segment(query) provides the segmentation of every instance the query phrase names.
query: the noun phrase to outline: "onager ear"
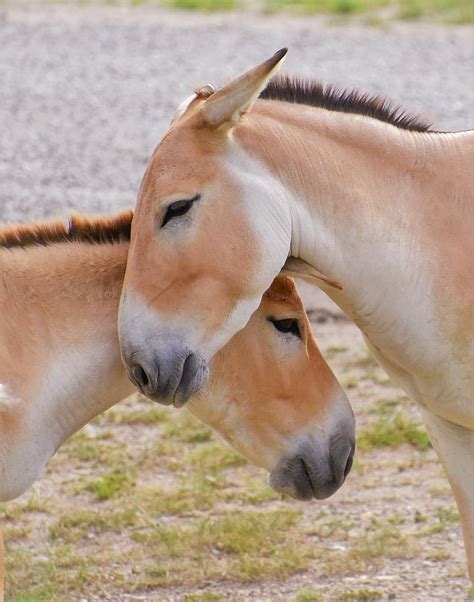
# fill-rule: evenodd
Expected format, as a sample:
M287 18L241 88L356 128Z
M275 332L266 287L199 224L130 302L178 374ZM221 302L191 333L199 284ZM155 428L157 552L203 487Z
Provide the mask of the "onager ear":
M281 270L280 274L287 276L299 278L310 281L310 282L315 280L322 281L332 287L342 290L342 286L337 282L331 279L303 260L295 257L290 256L285 263Z
M225 125L231 127L237 124L242 116L246 113L281 64L287 52L286 47L275 53L272 57L233 80L218 90L207 99L200 108L200 113L206 124L213 129Z

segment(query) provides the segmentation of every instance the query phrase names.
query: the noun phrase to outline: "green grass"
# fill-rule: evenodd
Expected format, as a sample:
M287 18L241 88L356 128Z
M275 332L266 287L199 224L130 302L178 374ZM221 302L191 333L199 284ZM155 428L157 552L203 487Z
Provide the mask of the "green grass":
M184 602L219 602L223 599L221 595L211 592L201 592L197 593L189 593L184 595Z
M405 444L409 444L422 451L425 451L431 447L428 435L424 428L410 421L402 411L397 411L394 413L383 413L368 428L358 436L357 443L359 448L367 451L375 448L392 447L398 447Z
M406 19L416 19L424 17L435 17L451 23L474 23L474 3L470 0L399 0L400 7L398 14L399 18Z
M364 23L368 25L379 26L396 19L408 20L425 19L450 23L461 23L470 24L474 23L474 2L470 0L262 0L260 4L256 2L252 10L262 9L266 13L287 12L294 14L319 14L348 16L353 15L365 15ZM70 3L82 5L104 4L113 6L118 5L164 7L175 9L207 12L216 11L227 11L235 9L247 10L250 4L245 0L45 0L54 3ZM15 0L0 0L0 4L11 3Z
M191 10L212 11L235 9L238 5L237 0L166 0L166 4L171 8L175 8Z
M88 482L84 487L84 489L90 492L99 500L105 500L119 493L129 492L131 485L130 477L118 468L110 473L100 478Z
M179 421L168 421L165 425L164 433L166 437L171 437L177 441L184 443L200 443L210 441L212 437L212 430L207 426L198 422L189 414L185 413Z
M384 598L384 593L375 590L364 588L349 591L339 595L334 599L338 602L360 602L380 600Z
M267 0L266 5L268 10L289 11L295 12L318 13L343 14L347 14L368 11L388 5L389 0Z
M156 585L185 582L189 584L198 583L205 579L232 578L247 582L272 576L285 577L308 566L310 556L304 545L292 537L292 532L296 522L300 515L300 511L284 509L264 512L246 511L236 511L228 512L216 518L209 517L191 522L185 525L156 521L149 517L148 528L136 531L133 536L135 541L146 544L151 552L155 562L152 567L145 567L146 583ZM186 563L179 562L186 556Z
M388 13L392 18L409 19L429 18L450 23L474 23L474 3L470 0L266 0L265 7L270 11L285 11L321 14L348 14L373 13L380 9L387 9ZM382 22L379 16L374 24L378 25Z
M298 592L296 596L292 602L323 602L324 600L323 596L319 593L312 589L303 589Z
M107 421L113 424L144 425L150 426L160 424L166 421L169 417L169 410L156 404L152 404L151 402L145 402L145 406L138 409L130 409L126 407L115 408L106 413Z
M410 539L406 536L395 526L387 522L378 521L374 519L372 527L354 543L349 553L349 557L354 559L361 560L388 558L411 558L414 554L414 548Z
M135 508L129 508L122 510L112 510L103 508L99 510L93 509L77 510L61 514L49 529L49 535L52 541L60 541L66 543L76 543L85 538L109 531L121 533L126 527L145 525L143 519Z

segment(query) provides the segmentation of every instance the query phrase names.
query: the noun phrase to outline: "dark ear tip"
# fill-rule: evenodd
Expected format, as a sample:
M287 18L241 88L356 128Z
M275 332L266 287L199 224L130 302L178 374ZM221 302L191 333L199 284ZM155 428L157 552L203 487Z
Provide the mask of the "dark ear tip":
M287 54L288 50L289 49L285 47L280 49L274 54L274 58L278 60L278 61L282 59Z

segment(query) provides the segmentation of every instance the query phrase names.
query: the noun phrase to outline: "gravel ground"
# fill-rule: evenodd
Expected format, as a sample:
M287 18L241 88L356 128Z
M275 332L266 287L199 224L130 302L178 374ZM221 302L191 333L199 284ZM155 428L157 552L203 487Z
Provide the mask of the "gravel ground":
M375 28L331 26L326 19L236 14L209 16L157 10L52 6L20 9L0 7L0 221L21 221L52 215L67 215L71 209L97 213L109 212L133 204L147 158L164 131L176 106L195 86L210 81L217 84L270 55L276 48L287 46L291 49L284 69L373 92L382 92L411 110L424 112L441 129L466 129L474 126L473 76L474 53L473 28L394 24L386 28Z
M10 8L0 7L0 221L23 221L54 215L67 216L71 209L94 213L111 212L133 204L147 158L166 128L175 107L195 86L209 81L218 84L285 45L290 48L285 70L388 95L408 109L424 113L441 129L453 130L474 127L473 86L474 28L397 24L381 28L335 26L323 19L235 14L206 16L137 9L63 7ZM383 568L370 574L342 580L355 586L384 586L386 597L404 600L463 600L467 586L458 524L431 539L429 545L442 548L450 560L425 554L411 560L386 560ZM378 516L404 506L410 514L419 509L429 515L453 501L445 489L430 497L428 490L446 486L432 452L422 471L415 467L408 482L397 482L400 462L407 463L406 452L377 455L371 487L355 476L330 504L331 512L339 513L359 495L356 515L368 508ZM316 567L310 572L292 578L285 583L264 583L237 590L223 588L227 599L288 599L301 588L318 582L326 593L341 584L339 576L328 577ZM354 326L336 322L316 327L324 348L344 344L351 349L359 339ZM376 402L381 393L376 389L359 394L349 391L357 412L365 398ZM183 594L169 590L152 599L181 600ZM319 311L331 313L331 305L316 302ZM49 487L47 478L38 487ZM308 291L313 304L317 297Z

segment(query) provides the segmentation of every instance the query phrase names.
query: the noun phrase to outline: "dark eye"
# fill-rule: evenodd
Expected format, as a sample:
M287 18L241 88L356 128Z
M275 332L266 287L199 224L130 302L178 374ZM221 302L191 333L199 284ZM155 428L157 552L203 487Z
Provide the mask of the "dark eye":
M277 330L284 333L289 333L301 339L301 334L299 326L298 321L294 319L290 319L276 320L272 318L268 318L272 323Z
M163 227L171 220L177 217L181 216L185 214L190 210L192 206L200 197L200 195L197 195L191 199L185 200L180 200L173 203L169 205L167 209L161 225Z

